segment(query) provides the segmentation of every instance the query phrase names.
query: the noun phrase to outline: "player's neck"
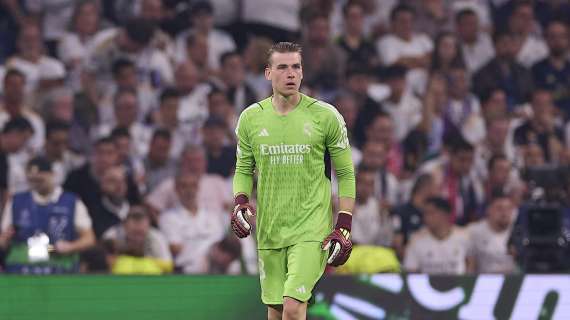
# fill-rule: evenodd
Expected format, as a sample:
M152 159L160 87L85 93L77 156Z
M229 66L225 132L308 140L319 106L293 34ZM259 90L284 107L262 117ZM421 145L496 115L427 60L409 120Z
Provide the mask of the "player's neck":
M285 96L275 92L272 98L272 103L275 109L278 114L284 115L290 112L297 106L301 99L301 96L299 92L296 93L289 96Z

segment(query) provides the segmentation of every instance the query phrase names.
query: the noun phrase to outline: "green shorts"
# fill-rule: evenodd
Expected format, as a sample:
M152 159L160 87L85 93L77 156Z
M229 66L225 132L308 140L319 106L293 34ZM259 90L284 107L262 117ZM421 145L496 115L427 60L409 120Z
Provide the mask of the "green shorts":
M313 288L322 275L326 265L327 252L321 249L321 242L302 242L288 247L277 249L259 249L258 251L260 282L261 284L261 298L263 303L267 305L278 305L283 304L283 297L287 296L306 303L311 298Z

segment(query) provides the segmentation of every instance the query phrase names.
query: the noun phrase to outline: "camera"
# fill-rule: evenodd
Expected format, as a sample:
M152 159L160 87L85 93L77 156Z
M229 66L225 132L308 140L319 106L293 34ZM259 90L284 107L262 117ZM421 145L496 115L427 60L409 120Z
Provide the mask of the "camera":
M508 244L515 249L517 261L520 267L524 272L545 273L566 271L570 269L570 212L568 208L567 186L568 176L568 168L549 166L544 166L526 169L523 174L523 178L529 187L529 198L519 209L519 213Z

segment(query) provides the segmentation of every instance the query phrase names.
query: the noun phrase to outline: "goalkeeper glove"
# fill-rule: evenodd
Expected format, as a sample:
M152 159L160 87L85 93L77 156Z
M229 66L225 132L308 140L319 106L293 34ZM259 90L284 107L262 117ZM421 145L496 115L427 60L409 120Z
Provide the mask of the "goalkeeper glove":
M348 259L352 250L352 242L350 239L350 235L352 219L352 213L345 211L339 211L335 228L332 232L323 242L322 249L329 252L327 263L332 266L339 266L344 264Z
M248 219L255 216L255 210L249 203L248 197L244 194L237 194L234 200L235 206L231 216L231 227L233 231L238 238L244 238L248 236L251 232L252 226Z

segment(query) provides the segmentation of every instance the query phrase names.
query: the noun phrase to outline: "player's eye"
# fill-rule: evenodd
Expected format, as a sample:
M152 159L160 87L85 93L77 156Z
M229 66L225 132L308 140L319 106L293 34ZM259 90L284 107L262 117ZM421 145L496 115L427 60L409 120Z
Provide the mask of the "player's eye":
M299 64L294 64L293 67L295 69L300 69L301 67L301 65Z
M287 65L279 65L278 64L277 69L282 70L286 69L287 67Z

